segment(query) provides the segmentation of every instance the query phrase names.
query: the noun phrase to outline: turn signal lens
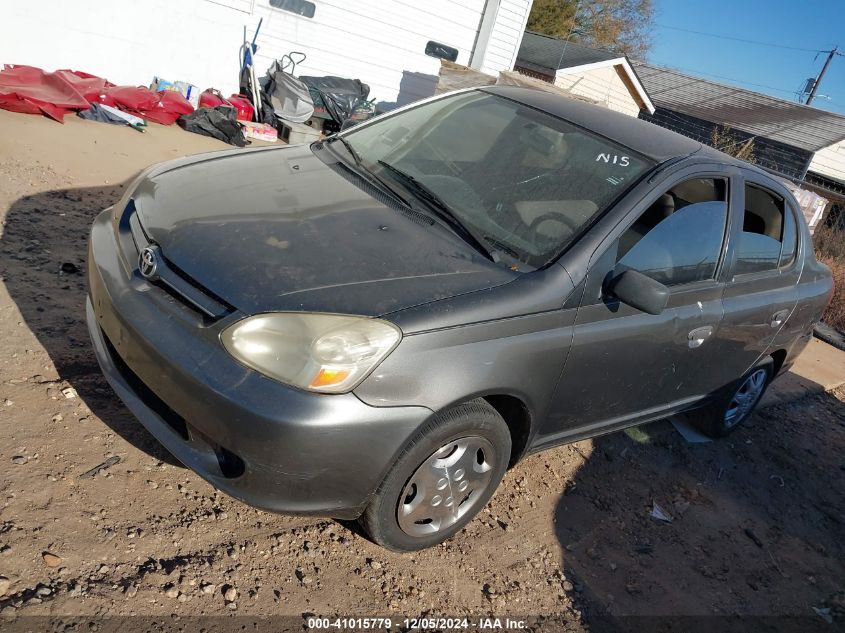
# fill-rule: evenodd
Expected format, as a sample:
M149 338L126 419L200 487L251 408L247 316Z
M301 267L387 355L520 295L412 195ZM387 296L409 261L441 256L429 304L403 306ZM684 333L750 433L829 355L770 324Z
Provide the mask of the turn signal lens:
M322 368L319 372L309 387L316 389L321 387L325 387L341 383L349 376L350 370Z

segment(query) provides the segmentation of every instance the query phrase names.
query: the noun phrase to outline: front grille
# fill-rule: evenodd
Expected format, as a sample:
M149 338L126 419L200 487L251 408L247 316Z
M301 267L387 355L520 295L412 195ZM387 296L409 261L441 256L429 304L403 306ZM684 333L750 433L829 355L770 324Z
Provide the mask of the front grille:
M175 299L203 316L205 320L215 321L233 312L235 308L196 281L166 258L162 252L159 263L156 280L148 282L159 287ZM125 240L123 244L132 243L132 251L127 253L127 258L138 271L138 257L143 249L154 244L144 230L133 200L129 201L120 225L128 232L131 239Z

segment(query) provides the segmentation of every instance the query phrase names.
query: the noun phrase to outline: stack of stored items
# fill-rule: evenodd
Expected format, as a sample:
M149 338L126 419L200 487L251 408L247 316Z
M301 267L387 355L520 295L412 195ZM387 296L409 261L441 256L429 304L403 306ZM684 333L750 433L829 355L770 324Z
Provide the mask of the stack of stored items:
M359 80L333 76L296 78L296 65L305 61L305 54L293 52L274 62L260 82L256 79L254 60L258 28L252 41L247 40L245 31L241 54L240 93L226 98L217 90L210 88L200 93L195 85L186 81L172 81L156 75L149 86L118 86L101 77L78 71L64 70L49 72L30 66L7 65L0 72L0 108L18 112L43 114L61 123L66 114L73 112L88 120L128 126L143 132L148 120L168 126L176 122L185 130L214 137L240 147L249 143L248 138L272 142L280 136L290 142L306 142L318 138L322 132L333 133L374 116L374 101L368 101L370 87Z

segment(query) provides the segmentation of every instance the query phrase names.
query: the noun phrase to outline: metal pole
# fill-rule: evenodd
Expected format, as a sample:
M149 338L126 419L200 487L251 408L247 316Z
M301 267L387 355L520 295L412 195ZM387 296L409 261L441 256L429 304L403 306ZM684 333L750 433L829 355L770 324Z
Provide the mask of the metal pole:
M838 47L834 47L834 49L830 51L826 60L818 76L813 85L813 87L806 101L805 105L810 105L816 95L819 86L835 54L837 53Z

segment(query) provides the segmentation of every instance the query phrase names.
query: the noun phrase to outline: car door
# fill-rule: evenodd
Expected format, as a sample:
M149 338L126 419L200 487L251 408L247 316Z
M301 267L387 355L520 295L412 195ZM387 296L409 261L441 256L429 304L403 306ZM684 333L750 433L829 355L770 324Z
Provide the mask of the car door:
M738 180L734 205L737 210L732 219L732 231L737 237L729 255L731 263L723 300L725 314L716 345L721 351L722 361L719 375L710 377L710 388L715 389L743 375L769 348L776 336L786 325L797 303L796 286L800 277L802 257L798 257L797 224L800 220L786 190L753 172L747 172Z
M724 170L702 171L702 167L684 171L664 183L626 215L627 219L599 246L587 272L584 294L576 317L571 351L550 406L547 426L543 431L547 441L589 434L680 409L704 396L696 380L702 367L717 361L709 345L722 319L723 267L728 209L728 179ZM670 292L667 308L659 315L646 314L611 297L603 289L605 280L630 267L665 284ZM677 194L698 188L703 194Z

